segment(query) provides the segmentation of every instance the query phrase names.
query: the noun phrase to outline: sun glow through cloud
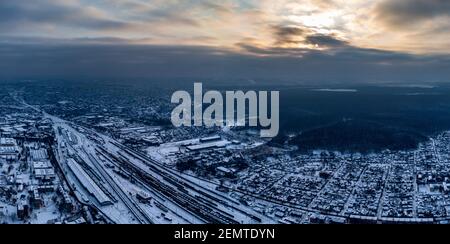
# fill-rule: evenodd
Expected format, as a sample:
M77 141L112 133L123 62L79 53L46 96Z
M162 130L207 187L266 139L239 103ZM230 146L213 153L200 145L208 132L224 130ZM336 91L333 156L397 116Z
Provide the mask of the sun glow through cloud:
M416 53L449 52L450 48L448 31L450 16L450 11L439 11L438 0L400 0L395 3L385 0L308 0L300 1L284 0L274 1L268 0L252 1L235 0L215 1L171 0L167 1L157 0L150 1L138 0L97 0L93 1L77 0L38 0L35 6L20 2L1 0L2 10L0 28L4 36L32 36L54 38L115 38L141 44L188 45L213 46L234 49L240 44L253 45L260 48L291 48L332 49L323 43L308 43L308 35L324 35L346 42L350 45L363 48L372 48ZM281 41L275 26L279 28L298 28L301 32L288 34L290 39L285 42ZM416 4L420 7L427 7L431 11L423 13L419 9L415 10L410 4ZM411 16L411 21L407 20L409 11L419 16ZM449 5L445 4L444 9Z
M151 77L164 75L216 77L256 77L325 82L340 80L347 81L382 82L392 80L441 80L449 74L450 57L450 1L435 0L252 0L36 0L31 4L24 1L0 0L0 67L4 75L18 76L34 74L46 77L50 74L58 77L71 75L100 76L127 76Z

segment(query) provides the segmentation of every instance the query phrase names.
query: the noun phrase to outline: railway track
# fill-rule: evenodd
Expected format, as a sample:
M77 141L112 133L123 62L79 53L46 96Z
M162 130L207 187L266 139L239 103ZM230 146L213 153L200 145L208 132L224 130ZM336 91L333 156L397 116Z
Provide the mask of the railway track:
M133 202L129 197L117 184L111 176L107 173L96 159L83 148L83 152L86 154L97 170L108 183L116 194L120 199L127 207L130 211L141 224L153 224L153 222L141 208L134 203Z

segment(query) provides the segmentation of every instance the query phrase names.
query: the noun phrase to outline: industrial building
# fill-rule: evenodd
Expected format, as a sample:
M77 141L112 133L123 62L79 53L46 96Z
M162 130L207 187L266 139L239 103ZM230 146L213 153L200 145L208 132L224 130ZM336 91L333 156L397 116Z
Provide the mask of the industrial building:
M19 153L19 148L15 139L11 138L2 138L4 137L0 138L0 158L2 158L8 160L17 160Z
M90 194L102 205L109 205L113 204L110 199L99 187L89 176L74 159L70 158L67 160L67 164L80 183L81 183L86 191Z

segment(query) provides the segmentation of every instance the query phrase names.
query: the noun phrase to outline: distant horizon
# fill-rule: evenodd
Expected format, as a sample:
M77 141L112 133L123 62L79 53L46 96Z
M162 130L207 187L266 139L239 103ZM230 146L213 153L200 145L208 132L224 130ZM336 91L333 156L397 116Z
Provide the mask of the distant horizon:
M164 84L164 88L169 90L184 89L191 89L193 84L197 82L205 83L206 87L221 90L232 89L251 89L276 88L280 90L290 89L294 88L307 89L318 93L323 92L353 93L358 92L360 88L390 88L394 89L399 88L426 90L450 87L450 81L413 81L409 80L393 81L374 81L370 82L358 81L320 81L310 82L311 80L270 79L266 78L259 79L237 78L213 78L167 77L97 77L82 76L78 77L49 77L45 78L37 77L0 77L0 83L8 84L23 83L39 83L46 84L50 82L55 84L64 83L75 85L80 84L91 85L100 85L109 84L131 86L143 85L148 86L156 86Z

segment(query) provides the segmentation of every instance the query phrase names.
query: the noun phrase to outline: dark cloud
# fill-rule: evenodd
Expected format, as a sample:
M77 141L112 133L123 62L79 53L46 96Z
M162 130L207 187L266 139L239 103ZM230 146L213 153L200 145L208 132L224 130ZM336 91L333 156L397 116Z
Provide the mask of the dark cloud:
M272 27L273 34L275 38L274 46L280 46L294 44L300 44L319 45L320 47L335 48L345 47L349 45L348 42L339 39L333 35L318 34L309 29L305 27L301 27L283 26L281 25Z
M4 30L11 31L20 26L33 26L45 24L50 24L56 26L71 26L92 29L119 29L129 27L128 23L104 17L93 11L73 4L65 4L61 1L39 0L31 2L25 1L20 1L0 0L0 28Z
M347 47L348 45L349 44L345 41L340 40L335 37L330 35L318 34L314 34L312 35L307 35L305 39L305 43L313 45L317 45L325 47L331 47L335 48L340 47Z
M301 37L306 34L306 30L304 28L288 26L283 26L279 25L281 26L273 26L272 28L275 38L275 45L279 45L292 44L300 43L299 37Z
M236 78L269 79L276 81L285 80L308 83L347 82L366 82L389 81L407 82L434 81L450 78L450 58L446 56L419 56L402 53L358 48L349 46L338 49L333 52L303 49L287 48L263 48L241 45L248 53L244 54L222 49L209 47L187 46L127 45L109 39L109 44L96 44L79 40L75 43L40 40L35 43L29 41L25 43L17 42L0 42L0 77L5 78L72 78L76 77L107 78L156 78L160 77L173 78L187 78L191 77L209 79L214 78L226 80Z
M307 53L311 52L311 50L310 49L300 48L287 48L275 47L267 48L259 47L248 43L240 42L242 43L237 43L236 46L237 47L245 51L246 53L256 55L260 55L281 56L301 56Z
M384 0L376 6L375 11L378 20L390 27L399 28L408 27L412 27L416 24L427 20L431 20L438 17L450 17L450 1L446 0Z

